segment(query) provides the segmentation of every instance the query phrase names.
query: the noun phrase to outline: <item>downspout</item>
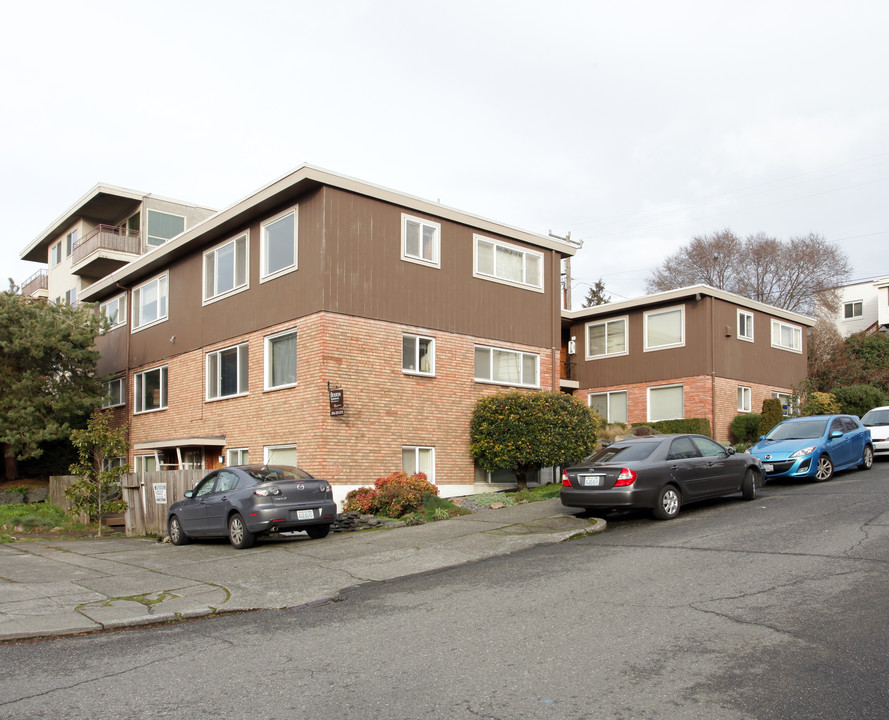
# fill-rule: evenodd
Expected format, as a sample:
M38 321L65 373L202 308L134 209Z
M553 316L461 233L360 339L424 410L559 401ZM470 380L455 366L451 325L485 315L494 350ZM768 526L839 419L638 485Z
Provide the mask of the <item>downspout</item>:
M716 389L715 354L715 340L716 336L715 327L715 298L709 298L711 316L709 325L710 341L710 364L711 386L711 437L716 438L716 412L717 408Z

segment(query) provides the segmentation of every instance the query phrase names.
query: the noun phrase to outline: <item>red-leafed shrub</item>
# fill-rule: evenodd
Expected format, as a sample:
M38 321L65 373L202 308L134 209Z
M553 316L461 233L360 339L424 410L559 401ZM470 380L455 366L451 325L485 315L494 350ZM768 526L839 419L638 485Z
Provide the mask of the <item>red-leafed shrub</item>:
M344 510L378 514L396 518L423 509L424 496L438 496L438 488L427 480L424 472L408 476L405 472L395 472L388 476L376 479L374 488L362 487L347 494Z
M373 488L367 487L361 487L348 493L345 500L344 509L346 512L357 511L367 515L372 512L372 505L376 492Z

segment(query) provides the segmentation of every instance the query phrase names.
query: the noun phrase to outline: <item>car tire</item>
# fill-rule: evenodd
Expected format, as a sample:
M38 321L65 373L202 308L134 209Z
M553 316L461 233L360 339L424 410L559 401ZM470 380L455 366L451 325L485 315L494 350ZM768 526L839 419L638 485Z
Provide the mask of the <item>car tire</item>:
M751 501L756 499L757 493L757 479L756 474L752 469L748 469L743 477L741 485L742 496L745 501Z
M230 543L237 549L245 549L251 547L254 543L255 539L255 535L248 530L245 524L242 516L238 513L233 513L229 519L228 525Z
M833 476L834 470L833 464L829 456L825 454L819 457L817 463L816 472L813 479L817 482L824 482L828 480Z
M874 460L873 448L869 445L865 445L862 455L862 460L858 467L859 470L868 470L872 467Z
M326 537L330 531L330 524L323 524L306 527L305 529L308 535L312 539L320 539Z
M679 511L681 500L680 491L673 485L665 485L658 494L657 500L652 512L655 518L661 520L669 520L675 518Z
M168 522L168 533L172 544L178 546L188 544L190 540L182 528L180 520L177 515L172 515Z

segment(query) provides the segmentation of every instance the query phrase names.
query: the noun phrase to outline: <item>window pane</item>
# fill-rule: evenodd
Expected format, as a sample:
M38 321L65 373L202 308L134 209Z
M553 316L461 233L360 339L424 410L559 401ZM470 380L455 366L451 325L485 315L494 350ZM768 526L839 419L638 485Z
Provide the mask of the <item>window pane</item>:
M232 242L220 248L216 252L216 291L213 295L222 294L231 291L235 286L235 250Z
M598 394L589 396L589 407L603 418L608 419L608 398L607 394Z
M681 321L682 313L680 309L656 314L647 315L647 324L648 330L647 347L658 347L668 345L677 344L682 341L682 334Z
M624 320L608 322L607 327L607 350L609 354L622 353L626 352L626 324Z
M149 245L159 245L181 233L184 229L185 221L183 217L152 210L148 210L148 225L147 232Z
M236 347L219 353L219 379L220 395L225 396L237 394L238 390L238 353Z
M614 423L628 423L628 409L627 411L628 395L626 392L609 393L609 406L608 421Z
M541 278L541 258L535 255L527 254L525 259L526 265L526 276L525 281L529 284L538 287L542 287Z
M417 469L417 459L416 448L402 448L402 470L409 475L416 473Z
M248 344L241 344L237 349L238 363L237 361L238 384L238 393L248 393Z
M433 477L434 469L434 450L431 448L417 448L417 470L425 474L430 481Z
M520 354L522 361L523 370L522 375L522 383L526 385L537 385L537 358L535 355L527 354Z
M429 373L433 372L434 351L434 341L428 338L418 338L419 367L419 371L423 373Z
M140 297L141 310L140 313L140 324L146 324L154 321L158 319L158 283L155 281L141 288Z
M424 225L422 234L423 238L422 251L422 259L430 261L434 261L435 257L435 243L436 227Z
M498 246L496 249L496 260L497 276L503 279L518 282L524 281L523 272L523 267L524 253L506 247Z
M606 354L606 324L597 324L588 327L588 352L590 356L602 355Z
M403 336L403 370L412 371L417 371L416 360L416 346L417 338L410 336Z
M494 248L493 244L479 240L477 240L477 272L494 276Z
M297 448L293 446L279 446L275 447L266 447L266 464L273 465L297 466Z
M208 355L207 366L207 397L212 399L218 397L219 393L218 379L218 356L216 353Z
M235 286L238 287L245 285L247 281L247 246L246 237L240 237L236 242L235 275Z
M493 379L500 382L512 383L517 384L521 383L521 375L520 358L519 354L511 352L499 350L493 350Z
M420 224L410 220L405 220L405 254L414 257L420 257Z
M204 298L210 298L216 294L215 287L215 253L208 253L205 257L205 283Z
M162 407L162 401L161 372L160 369L143 373L144 410L158 409Z
M266 263L265 274L271 274L292 266L295 264L294 252L295 248L295 216L293 212L286 216L264 227L265 239Z
M490 361L490 356L491 350L488 348L475 348L475 378L491 380Z
M653 388L649 389L649 420L654 421L683 418L684 414L683 389L680 385L675 387Z
M271 386L275 387L295 383L297 366L296 359L296 333L287 336L276 338L271 341Z

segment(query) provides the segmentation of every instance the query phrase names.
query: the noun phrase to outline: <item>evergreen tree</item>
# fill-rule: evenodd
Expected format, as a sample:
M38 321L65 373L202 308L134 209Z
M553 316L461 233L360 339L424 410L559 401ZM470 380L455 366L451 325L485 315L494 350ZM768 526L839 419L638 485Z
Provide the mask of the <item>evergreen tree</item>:
M587 296L582 305L583 308L593 307L605 304L611 302L611 297L605 294L605 287L602 278L599 278L594 285L590 286Z

